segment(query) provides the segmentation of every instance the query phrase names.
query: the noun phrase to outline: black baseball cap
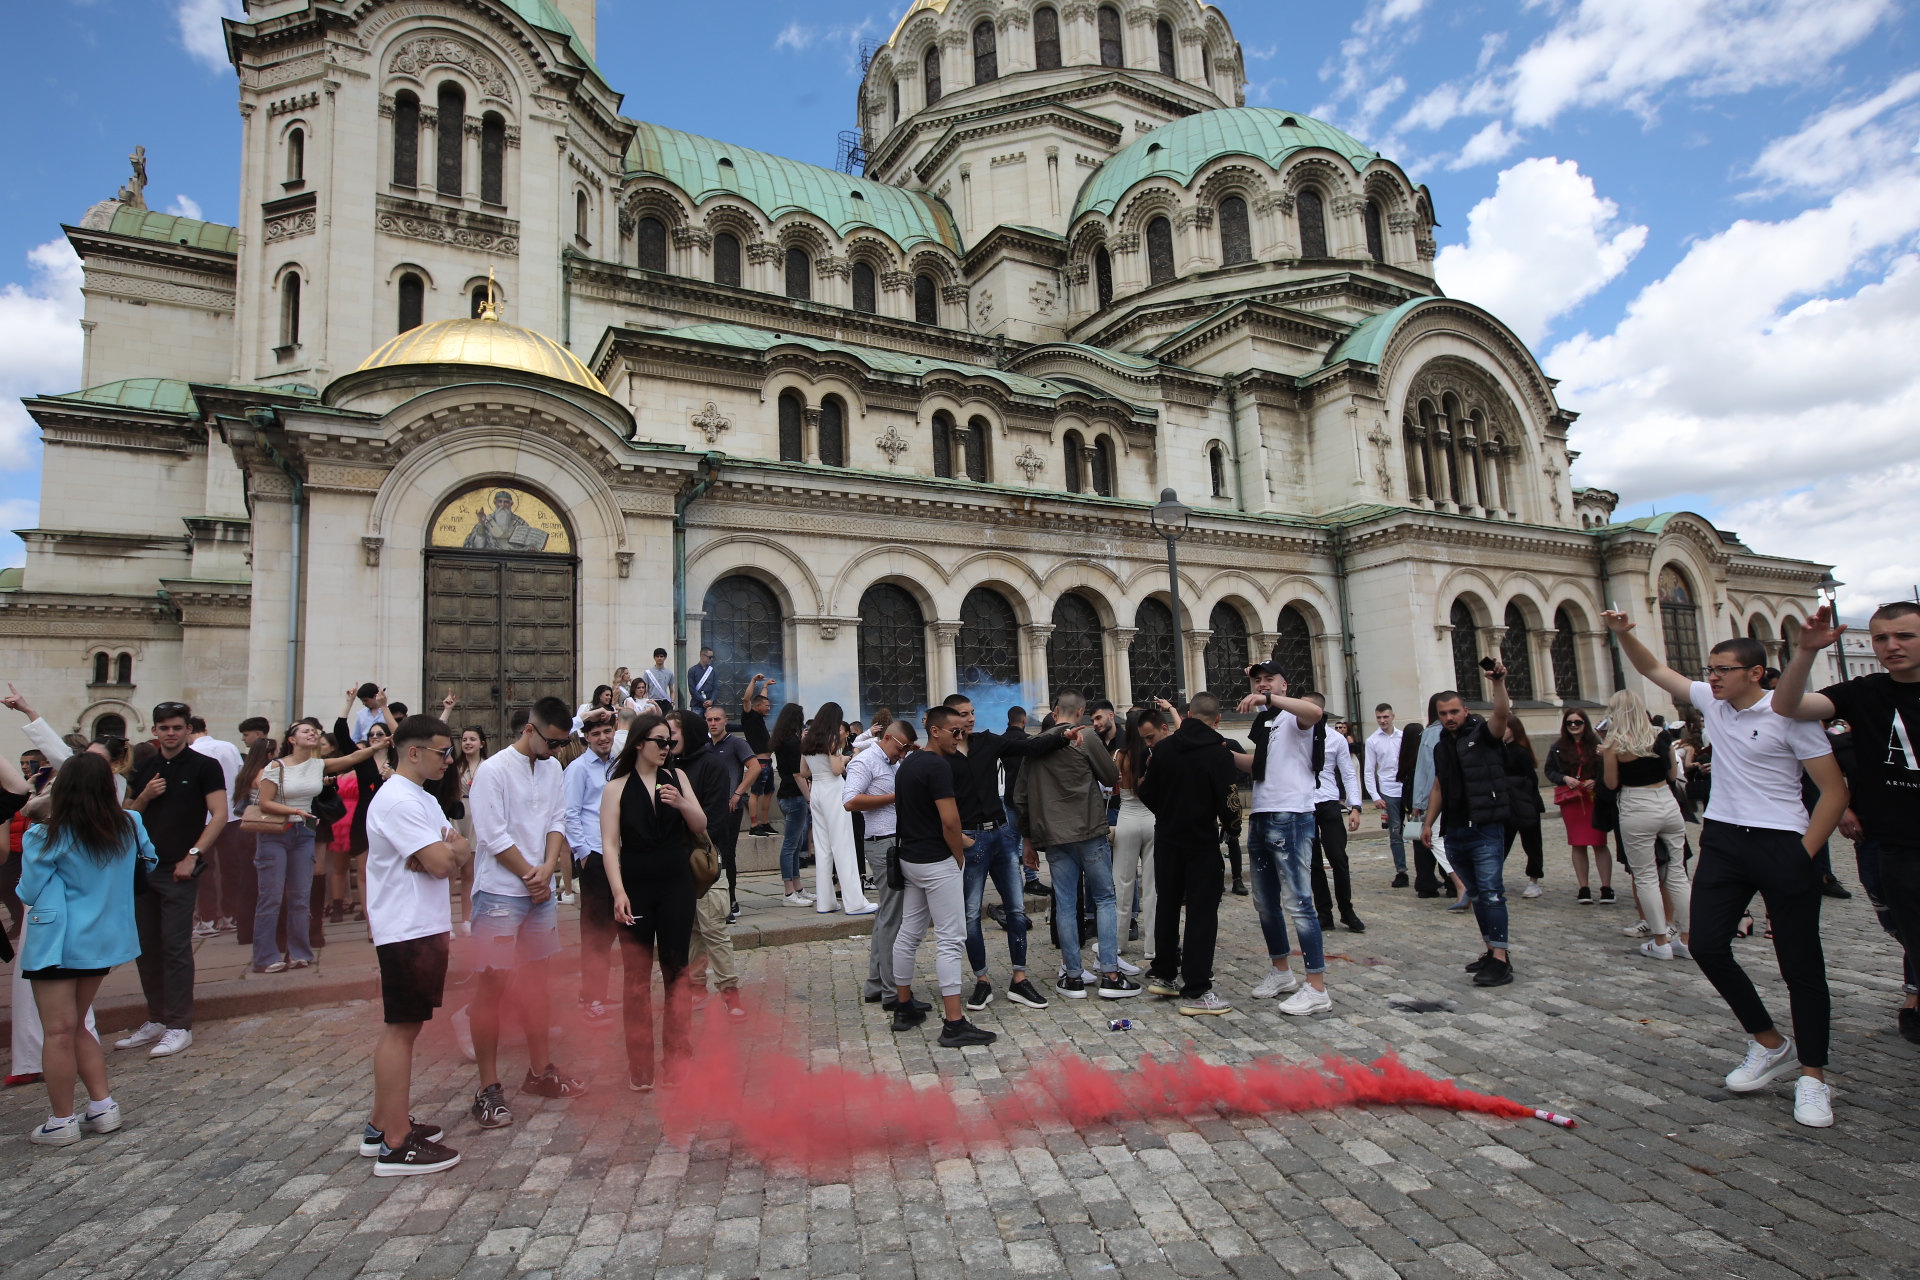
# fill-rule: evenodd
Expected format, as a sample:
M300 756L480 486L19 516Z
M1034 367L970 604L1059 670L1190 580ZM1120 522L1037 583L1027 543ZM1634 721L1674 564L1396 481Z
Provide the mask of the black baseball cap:
M1268 675L1286 678L1286 674L1281 664L1272 660L1264 662L1255 663L1248 666L1245 671L1249 676Z

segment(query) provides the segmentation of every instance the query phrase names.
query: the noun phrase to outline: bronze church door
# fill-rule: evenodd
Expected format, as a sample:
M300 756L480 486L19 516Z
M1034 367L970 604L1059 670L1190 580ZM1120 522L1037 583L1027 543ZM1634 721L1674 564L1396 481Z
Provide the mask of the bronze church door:
M576 567L566 529L546 502L523 490L489 485L451 501L433 524L426 558L425 647L422 711L433 711L449 689L459 701L452 718L455 730L475 723L485 729L495 751L505 744L510 712L550 695L576 705Z

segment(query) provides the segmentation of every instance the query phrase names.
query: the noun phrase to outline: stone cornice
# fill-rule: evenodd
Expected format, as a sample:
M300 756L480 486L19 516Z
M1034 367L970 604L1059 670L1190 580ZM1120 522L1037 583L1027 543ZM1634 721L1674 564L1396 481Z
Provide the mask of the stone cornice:
M162 453L184 456L206 450L206 429L191 419L105 405L38 398L24 401L26 409L40 427L45 444L131 452Z
M187 579L161 579L160 585L179 614L182 625L239 628L248 628L251 622L251 586L248 582Z
M1031 130L1056 130L1060 133L1080 138L1110 150L1119 148L1124 131L1123 127L1109 120L1047 101L1001 108L992 112L965 116L949 121L946 130L928 153L914 167L915 177L923 184L931 181L962 147L983 139Z
M1353 329L1349 323L1314 316L1312 303L1347 302L1385 312L1421 294L1368 278L1361 270L1338 270L1247 289L1237 296L1170 294L1203 277L1187 276L1131 295L1084 322L1068 335L1074 341L1105 347L1123 347L1129 339L1144 331L1171 325L1182 327L1162 342L1186 344L1191 340L1183 327L1203 320L1236 303L1263 306L1274 319L1284 316L1326 335L1329 349Z
M1025 254L1032 262L1057 271L1065 265L1067 246L1060 238L1018 226L999 223L966 252L962 259L962 270L972 278L990 258L1007 253Z
M0 635L15 637L41 637L151 640L178 639L179 631L174 614L159 597L19 591L0 593Z

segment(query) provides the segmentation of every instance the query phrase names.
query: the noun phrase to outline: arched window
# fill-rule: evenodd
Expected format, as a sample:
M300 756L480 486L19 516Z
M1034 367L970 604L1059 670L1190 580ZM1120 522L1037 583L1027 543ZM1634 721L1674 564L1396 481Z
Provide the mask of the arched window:
M418 160L420 136L420 101L414 93L404 90L396 94L392 140L393 164L392 183L412 189L418 184Z
M1162 74L1169 76L1177 76L1177 70L1173 29L1168 21L1160 20L1155 23L1156 43L1159 69Z
M701 628L701 645L714 651L716 672L715 705L738 706L747 680L754 674L764 674L784 682L784 628L780 605L773 591L761 581L744 575L733 575L716 581L705 595Z
M484 307L488 300L488 286L484 284L473 286L470 297L470 319L477 319L481 317Z
M287 180L288 184L304 182L304 164L305 134L303 129L295 127L287 136Z
M934 473L937 478L953 478L953 442L954 428L951 418L944 412L936 412L932 421L932 447L934 458Z
M940 71L940 56L937 44L931 44L926 51L923 60L923 70L925 90L925 104L930 106L937 102L942 95Z
M117 655L115 662L115 679L117 684L130 686L133 682L133 659L131 653L123 652Z
M1298 608L1290 605L1283 608L1278 616L1276 641L1271 656L1272 661L1279 663L1288 682L1288 693L1296 697L1317 689L1311 629L1306 617Z
M1320 193L1312 188L1304 188L1297 195L1296 206L1301 238L1301 255L1305 258L1324 258L1328 256L1324 202Z
M987 20L977 24L972 32L975 84L983 84L995 80L998 76L996 30L993 21Z
M1210 90L1214 85L1214 69L1211 54L1203 50L1201 58L1204 81Z
M899 83L896 78L890 84L891 123L897 123L900 117L901 106L900 101L900 90Z
M781 394L778 401L778 444L780 460L788 462L804 462L804 408L798 394L788 391Z
M481 145L481 198L484 203L500 206L505 204L504 191L504 176L506 137L506 124L504 118L496 112L487 112L482 118Z
M1067 431L1063 439L1065 485L1069 492L1081 493L1085 486L1084 476L1086 461L1085 456L1086 452L1083 440L1078 431Z
M785 252L785 291L788 298L804 300L811 299L811 263L809 255L802 249L793 246Z
M1209 463L1212 497L1223 498L1228 496L1226 485L1226 470L1224 450L1216 444L1209 449Z
M1179 641L1175 634L1173 617L1169 607L1156 599L1150 598L1141 602L1135 617L1136 631L1129 648L1129 665L1132 684L1131 695L1134 704L1149 704L1153 698L1175 699L1180 691L1177 665Z
M857 645L862 716L869 716L879 707L891 708L896 717L917 719L927 705L925 628L922 611L916 601L902 587L883 583L869 587L860 600Z
M585 191L577 191L575 202L575 240L583 247L589 243L589 202Z
M915 318L918 323L936 326L939 322L937 283L931 275L923 273L915 276L914 289Z
M281 316L281 348L292 348L300 344L301 304L302 281L298 272L288 272L283 278L281 284L282 299Z
M1204 652L1207 691L1214 693L1225 705L1235 702L1247 693L1249 687L1245 669L1250 660L1248 629L1244 618L1235 607L1222 603L1214 605L1209 618L1210 636Z
M406 273L401 276L398 285L398 319L397 332L406 332L423 324L424 299L424 282L418 274Z
M1105 497L1112 497L1116 495L1115 462L1114 446L1110 437L1102 435L1096 441L1090 455L1091 485L1094 492Z
M1697 599L1690 581L1678 566L1669 563L1658 574L1657 589L1667 666L1693 680L1702 678L1702 663L1699 640ZM1786 636L1786 627L1783 623L1782 632Z
M1507 668L1507 687L1510 698L1517 700L1532 700L1535 696L1530 639L1528 627L1523 613L1516 603L1508 603L1504 617L1505 630L1501 645L1501 661Z
M459 86L450 82L441 84L438 92L437 115L436 184L438 193L457 197L463 193L463 163L465 95Z
M852 270L852 297L854 310L869 313L877 312L877 285L876 274L872 266L863 260L854 264Z
M1779 662L1782 669L1791 662L1796 652L1800 629L1799 623L1789 617L1781 622L1781 633Z
M1103 6L1098 11L1097 22L1100 62L1102 66L1117 68L1124 65L1121 35L1121 19L1118 11L1110 6Z
M117 714L108 713L97 717L93 724L93 735L95 739L110 736L127 737L127 725L124 717Z
M1175 271L1171 222L1166 217L1156 217L1149 222L1146 231L1146 243L1150 284L1157 284L1174 279Z
M734 234L721 232L714 237L713 254L714 278L716 283L737 287L742 285L740 242Z
M1039 70L1056 69L1062 65L1058 13L1053 7L1042 7L1034 11L1033 18L1035 65Z
M1068 592L1056 600L1051 619L1053 626L1047 645L1048 683L1052 693L1077 692L1092 701L1106 697L1104 642L1104 629L1095 608L1083 597Z
M987 722L981 705L990 704L1001 713L1019 697L1020 676L1018 622L1013 609L1004 596L989 588L977 587L968 592L960 608L960 628L954 645L958 691L975 702L978 721Z
M845 415L843 405L837 397L826 397L821 406L818 427L818 449L820 460L825 465L843 468L846 464L845 447Z
M1112 305L1114 295L1111 256L1107 248L1103 246L1096 250L1094 257L1094 271L1098 304L1102 310Z
M1220 238L1223 265L1234 265L1253 261L1248 208L1244 199L1238 196L1227 196L1219 205Z
M1463 599L1456 599L1450 610L1451 638L1455 688L1466 700L1475 702L1483 700L1478 631L1477 623L1470 605Z
M1378 201L1368 200L1364 207L1364 220L1367 245L1369 256L1377 262L1385 263L1387 259L1384 244L1384 234L1381 210Z
M1554 634L1551 645L1551 654L1556 696L1563 700L1576 700L1581 698L1577 653L1577 638L1574 623L1565 607L1556 610L1554 621Z
M636 257L638 266L650 271L664 272L668 271L667 230L662 220L651 216L646 216L639 219L636 225ZM734 246L736 275L737 265L738 245L736 240Z
M106 652L94 654L93 663L93 674L92 683L96 685L104 685L110 683L110 657Z
M989 457L990 424L983 417L975 416L969 420L964 440L963 455L966 478L973 481L984 483L990 480Z

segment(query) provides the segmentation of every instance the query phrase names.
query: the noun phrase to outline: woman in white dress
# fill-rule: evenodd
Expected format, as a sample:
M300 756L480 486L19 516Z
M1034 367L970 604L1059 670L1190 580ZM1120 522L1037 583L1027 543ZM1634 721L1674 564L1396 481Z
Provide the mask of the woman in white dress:
M843 753L845 732L842 708L831 701L820 708L802 738L801 786L808 796L814 843L816 877L815 910L823 914L837 910L833 882L837 873L845 912L850 915L872 914L878 906L866 898L862 888L851 814L842 805L842 788L847 759Z

